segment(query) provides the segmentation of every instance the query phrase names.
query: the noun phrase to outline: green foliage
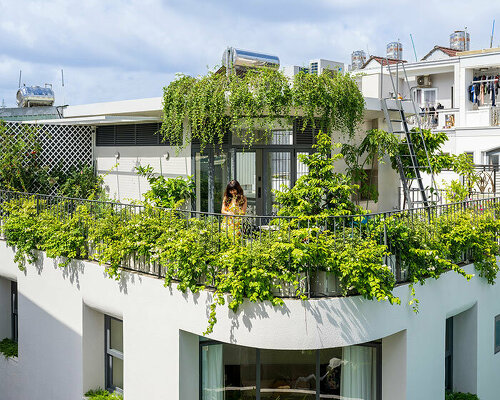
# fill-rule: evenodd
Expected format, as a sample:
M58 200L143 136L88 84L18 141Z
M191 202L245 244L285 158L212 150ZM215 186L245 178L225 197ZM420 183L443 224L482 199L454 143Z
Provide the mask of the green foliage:
M150 185L150 189L144 196L146 200L151 202L153 205L163 207L175 209L188 200L195 197L195 184L191 176L186 179L182 177L172 178L166 178L161 175L155 176L153 167L149 166L145 167L139 166L135 168L138 175L146 177Z
M372 181L372 177L367 175L367 169L373 170L377 162L382 163L384 155L394 155L398 150L400 142L397 136L379 129L370 129L366 134L359 145L348 142L342 144L341 152L347 165L346 173L350 176L353 182L359 183L359 187L358 198L364 198L378 200L378 194L376 186Z
M103 195L103 178L97 174L95 172L93 167L89 165L80 164L77 166L73 166L66 172L57 177L60 183L59 185L58 194L66 197L86 199L100 199Z
M33 192L49 194L53 192L54 187L58 187L59 194L67 197L84 198L98 198L103 194L102 185L102 178L96 175L92 166L82 164L72 167L68 171L64 171L61 165L55 165L51 167L41 162L43 150L39 141L39 137L42 133L34 126L24 125L22 134L12 134L0 120L0 144L2 151L0 155L0 187L4 189L21 192Z
M441 147L448 139L447 133L441 132L432 132L428 129L422 129L422 135L418 128L411 128L410 135L415 150L418 163L422 172L429 173L433 172L435 174L440 172L444 169L450 169L453 164L453 160L451 156L442 152ZM399 143L398 154L402 157L401 161L405 170L406 177L414 177L414 171L411 169L412 165L409 155L409 149L405 138ZM390 154L393 168L397 168L395 154ZM426 150L429 157L430 166L432 171L427 167L428 163L427 159ZM425 148L422 142L422 136L425 143Z
M446 392L445 396L445 400L479 400L479 398L476 394L457 392Z
M361 209L350 200L356 187L352 184L348 176L334 171L335 167L335 162L342 158L342 154L332 154L333 146L329 135L320 131L317 137L317 144L313 146L317 152L299 156L301 162L307 166L308 173L300 177L292 188L283 186L280 191L275 192L277 202L280 206L278 214L284 216L315 217L315 218L336 215L350 215L360 213Z
M13 357L17 357L18 355L18 343L8 338L4 338L0 343L0 353L4 355L6 358Z
M91 390L90 390L86 392L84 396L85 396L89 399L94 400L123 400L123 395L116 393L110 393L106 390L99 388Z
M279 70L268 68L248 70L245 74L229 74L209 72L207 75L196 78L180 75L164 89L163 104L164 117L161 132L164 137L179 145L188 143L194 139L199 139L202 149L208 145L221 145L225 134L230 130L241 138L243 143L250 146L258 140L255 134L255 130L263 130L268 133L272 126L301 113L305 116L304 127L308 124L315 126L319 118L321 128L328 133L336 130L352 136L362 119L364 108L364 98L351 75L327 72L320 75L298 73L292 82ZM185 137L185 130L189 126L190 136Z
M463 181L463 184L458 180L453 180L449 183L444 182L443 185L445 189L448 201L456 202L465 201L472 191L479 178L475 171L473 161L470 156L465 153L462 153L458 155L451 155L451 169L459 175Z
M62 258L61 266L65 267L73 259L89 258L105 265L109 277L119 279L122 266L132 263L160 265L165 274L165 286L177 283L178 290L196 292L206 288L214 290L206 334L211 333L217 320L216 308L225 304L236 313L244 301L257 302L267 301L276 306L283 304L278 291L285 287L304 299L306 294L303 282L307 273L325 271L338 277L343 295L358 294L365 298L397 304L401 301L393 294L395 279L385 260L394 257L406 272L406 281L423 284L427 278L436 278L450 269L470 280L459 263L465 254L474 263L479 275L492 285L498 272L495 256L499 253L497 234L500 228L498 209L485 203L485 208L466 209L458 205L447 213L432 216L432 223L428 222L428 214L399 214L389 217L329 215L340 211L336 208L320 208L317 216L304 214L287 224L274 225L257 233L244 233L231 227L224 218L187 218L188 214L179 210L155 208L148 203L137 211L134 206L118 208L109 203L94 202L78 203L70 199L53 205L42 199L27 198L23 200L12 200L3 204L3 232L9 245L15 247L15 259L21 267L36 260L36 250L43 250L51 258ZM385 235L388 247L380 241Z
M38 141L35 128L28 126L23 126L23 134L12 135L0 120L0 144L2 151L0 155L0 184L4 189L28 192L35 186L42 186L42 189L46 189L50 184L47 167L40 164L39 159L40 159L41 147Z
M36 251L40 242L39 227L40 222L37 211L37 201L34 198L14 200L2 204L2 210L8 214L8 218L4 218L3 222L2 231L6 239L7 245L15 247L16 251L14 261L17 262L20 269L24 269L26 262L33 263L37 260Z

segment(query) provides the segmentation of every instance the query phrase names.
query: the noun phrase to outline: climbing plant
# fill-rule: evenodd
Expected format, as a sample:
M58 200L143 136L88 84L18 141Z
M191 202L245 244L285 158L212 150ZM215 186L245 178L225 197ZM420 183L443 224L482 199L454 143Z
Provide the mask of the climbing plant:
M226 133L230 130L241 139L245 145L250 146L262 138L254 134L259 129L268 134L271 127L298 116L304 116L304 125L320 126L325 132L330 133L335 130L350 136L354 135L357 127L362 120L364 109L364 99L353 78L348 74L335 73L327 71L319 75L300 72L291 81L280 70L269 68L248 70L245 74L226 74L223 70L206 74L197 78L180 75L164 89L163 102L164 113L161 134L170 141L179 145L186 144L195 139L199 141L202 147L221 144Z

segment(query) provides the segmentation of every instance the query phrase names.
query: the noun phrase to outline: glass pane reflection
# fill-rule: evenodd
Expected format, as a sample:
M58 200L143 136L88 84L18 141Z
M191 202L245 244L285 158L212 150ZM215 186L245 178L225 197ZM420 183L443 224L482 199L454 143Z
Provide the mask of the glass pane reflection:
M271 350L261 350L261 399L278 400L314 400L316 397L316 351L293 351Z

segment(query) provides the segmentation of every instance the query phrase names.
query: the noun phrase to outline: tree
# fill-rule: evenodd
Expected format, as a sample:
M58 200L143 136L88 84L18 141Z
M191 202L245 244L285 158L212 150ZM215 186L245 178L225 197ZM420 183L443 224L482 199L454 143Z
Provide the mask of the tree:
M317 137L317 144L313 146L317 151L311 154L299 156L300 161L308 167L308 173L300 177L292 188L282 187L280 191L275 191L276 200L280 207L277 215L284 216L304 216L319 217L357 214L362 212L361 208L355 205L351 199L358 185L352 184L350 177L344 173L335 172L335 163L344 157L341 153L332 154L332 149L340 147L337 145L333 146L331 138L328 134L320 131Z

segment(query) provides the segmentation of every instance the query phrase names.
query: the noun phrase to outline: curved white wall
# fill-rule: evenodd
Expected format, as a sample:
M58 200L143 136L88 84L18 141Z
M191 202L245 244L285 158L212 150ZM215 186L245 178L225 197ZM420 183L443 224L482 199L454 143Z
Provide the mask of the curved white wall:
M124 374L126 399L198 399L198 336L206 329L211 294L207 292L196 294L183 294L174 288L165 288L161 280L132 273L124 273L120 282L107 278L102 267L90 262L75 262L66 269L61 269L50 259L45 259L21 272L12 261L13 252L0 242L0 276L17 277L19 296L19 336L18 383L1 371L11 367L0 363L0 393L10 393L15 388L17 396L4 398L41 399L77 399L86 389L104 385L104 377L100 378L104 334L99 332L99 316L105 313L124 319ZM481 400L495 399L500 387L496 374L500 367L500 355L493 355L493 317L500 312L500 285L490 286L477 277L468 282L454 273L448 273L437 281L432 280L415 288L420 302L418 315L408 307L409 291L407 286L397 287L396 292L401 298L403 306L367 300L358 297L321 299L308 301L286 300L284 307L274 307L267 303L258 304L248 303L235 315L225 307L218 307L218 320L211 338L245 346L274 349L313 349L345 346L383 338L383 365L384 398L444 399L444 344L445 318L477 305L477 379L477 387ZM472 273L473 267L468 265L467 270Z

